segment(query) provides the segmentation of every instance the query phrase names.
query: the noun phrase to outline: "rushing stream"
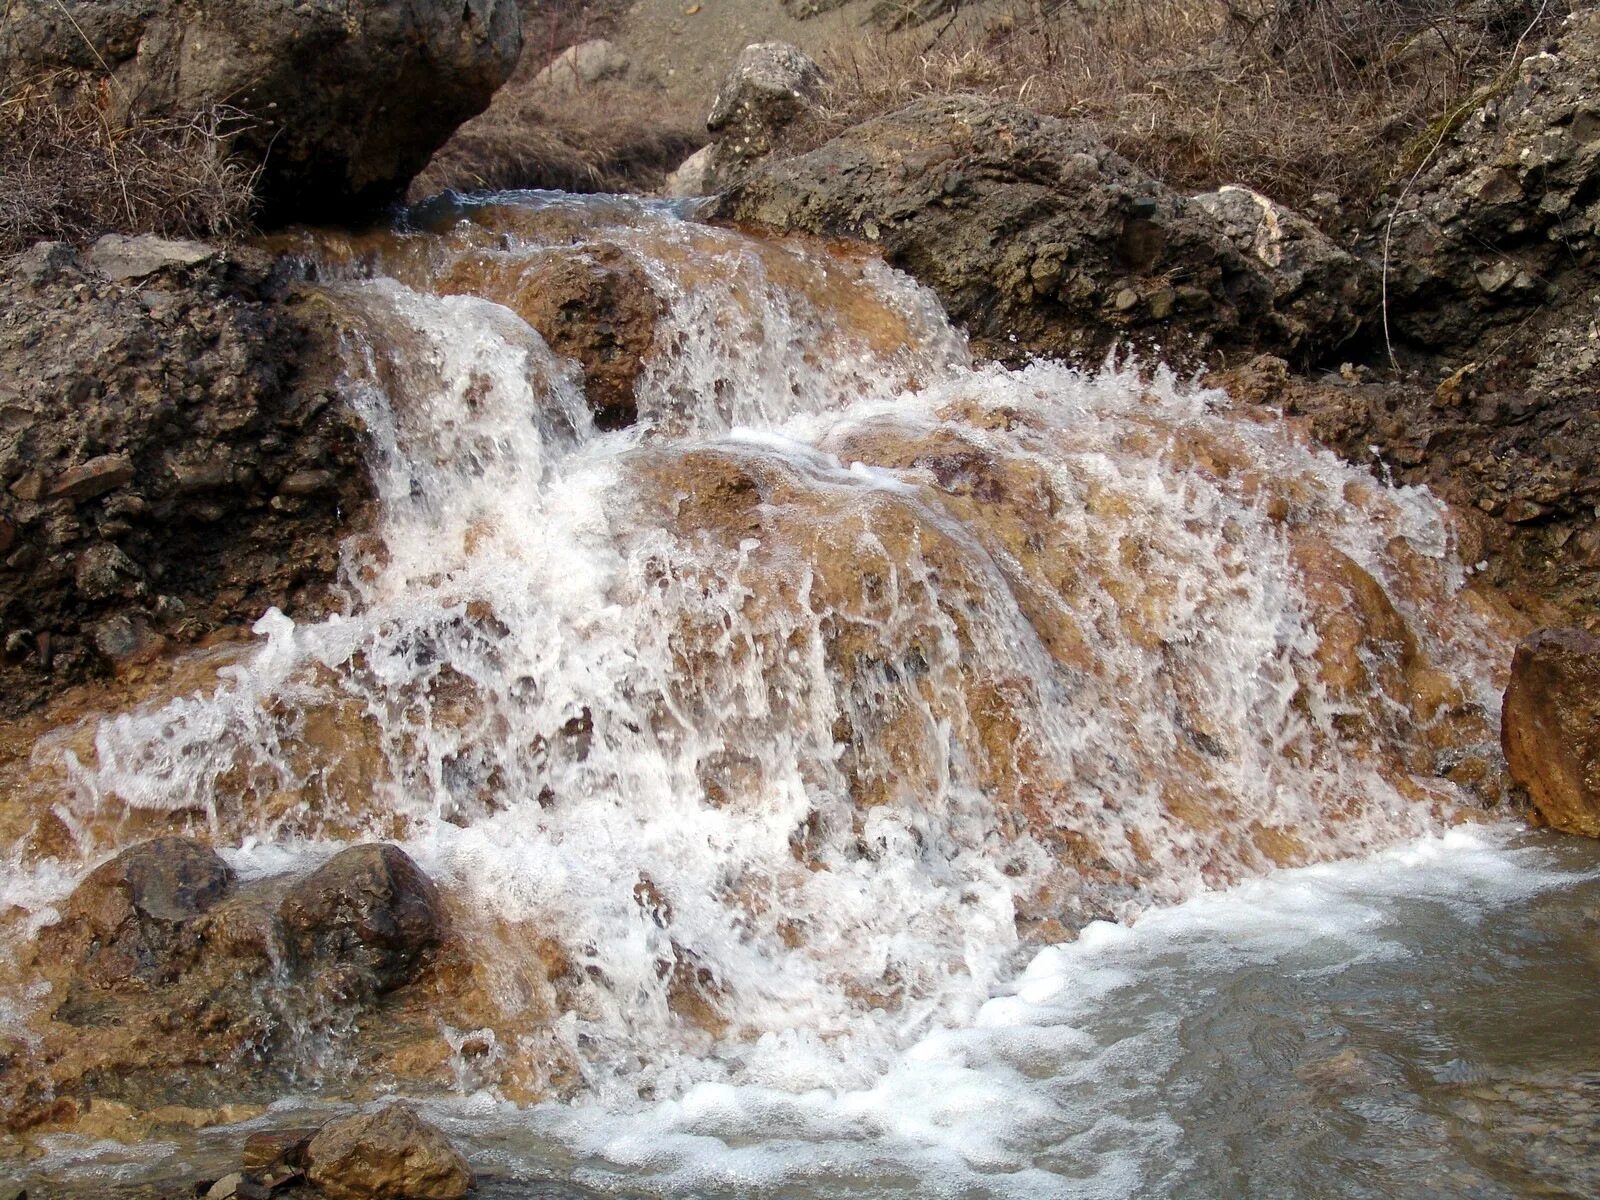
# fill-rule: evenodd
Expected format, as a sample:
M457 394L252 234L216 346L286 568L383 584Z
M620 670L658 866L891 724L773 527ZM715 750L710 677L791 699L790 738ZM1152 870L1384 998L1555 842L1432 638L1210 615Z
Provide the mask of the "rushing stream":
M1474 587L1448 515L1424 492L1386 487L1316 447L1284 420L1163 372L974 365L930 294L875 261L698 226L664 207L521 193L427 213L425 230L304 240L306 266L349 327L348 395L372 433L377 523L349 540L341 615L310 623L266 613L255 648L214 668L211 682L42 741L34 759L66 781L51 803L77 836L78 861L12 856L2 893L19 940L47 925L79 876L154 819L183 818L251 882L304 870L344 844L381 837L401 844L447 893L466 980L429 1009L434 1059L381 1057L355 1032L324 1022L289 1041L274 1105L248 1129L354 1096L414 1094L467 1148L490 1196L603 1193L677 1196L1499 1196L1592 1194L1600 1185L1600 1029L1594 1020L1600 853L1498 824L1494 737L1515 620ZM594 422L577 366L557 357L516 311L535 265L604 248L640 273L660 307L631 422ZM79 1190L226 1170L239 1128L127 1147L59 1133L21 1175ZM44 1000L25 980L0 999L0 1016L19 1027Z

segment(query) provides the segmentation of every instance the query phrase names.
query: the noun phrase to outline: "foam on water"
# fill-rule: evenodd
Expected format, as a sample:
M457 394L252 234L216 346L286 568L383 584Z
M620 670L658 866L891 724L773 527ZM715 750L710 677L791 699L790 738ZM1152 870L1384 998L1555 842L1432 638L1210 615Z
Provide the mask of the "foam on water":
M700 1084L675 1099L627 1113L590 1104L515 1112L480 1096L434 1110L440 1120L496 1149L488 1156L515 1174L560 1151L572 1157L571 1179L601 1189L642 1188L654 1194L702 1196L820 1196L1111 1197L1220 1194L1199 1163L1197 1098L1211 1084L1186 1057L1206 1015L1251 1001L1227 994L1252 973L1315 991L1366 964L1434 957L1449 969L1470 956L1480 925L1542 894L1600 882L1600 863L1564 861L1511 828L1475 827L1418 839L1359 860L1289 870L1147 913L1133 924L1091 924L1075 943L1044 948L962 1028L941 1029L908 1046L870 1086L856 1089ZM1409 1003L1448 1005L1416 965L1417 989ZM1313 1049L1298 1066L1309 1079L1323 1061ZM1221 1061L1241 1050L1221 1041L1209 1048ZM1425 1119L1426 1104L1409 1097L1417 1122ZM1413 1195L1437 1194L1416 1176ZM1503 1194L1485 1181L1483 1195Z

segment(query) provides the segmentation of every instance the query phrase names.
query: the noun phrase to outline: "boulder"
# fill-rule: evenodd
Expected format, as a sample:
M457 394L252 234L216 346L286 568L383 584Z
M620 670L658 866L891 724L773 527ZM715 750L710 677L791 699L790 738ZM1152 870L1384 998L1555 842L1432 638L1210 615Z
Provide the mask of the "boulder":
M444 1134L405 1104L392 1104L379 1111L335 1120L324 1126L305 1148L309 1181L331 1200L460 1200L474 1185L469 1165Z
M771 153L781 132L814 105L825 79L817 64L797 48L784 42L750 44L742 51L735 66L719 88L706 127L715 137L708 181L713 188L726 187L748 172L752 166Z
M1502 747L1513 778L1525 789L1542 820L1557 830L1600 838L1600 637L1575 629L1546 629L1533 634L1517 647L1502 710Z
M443 926L442 902L435 886L406 853L391 844L367 844L346 849L290 888L281 902L279 913L290 947L300 963L346 994L383 993L411 981L425 953L439 943Z
M84 71L90 87L109 69L114 120L185 118L212 105L225 105L238 116L230 122L232 147L261 169L259 191L266 220L337 219L371 211L400 197L407 183L458 125L482 110L516 64L522 42L516 0L358 0L337 4L279 0L108 0L92 4L15 6L0 29L0 74L68 69Z
M601 38L587 41L568 47L534 76L534 87L559 92L569 92L626 74L630 65L629 57L609 40Z
M927 98L846 131L810 154L764 165L719 198L712 212L723 219L777 230L865 240L880 245L887 260L932 287L985 354L1009 360L1034 354L1097 361L1112 347L1124 343L1170 358L1199 357L1214 349L1284 341L1272 312L1273 286L1258 260L1239 251L1212 215L1152 178L1078 128L1000 100L962 96Z
M1216 218L1237 248L1258 263L1273 285L1273 306L1278 316L1287 349L1301 358L1320 359L1355 337L1370 324L1377 311L1381 288L1376 269L1338 246L1309 221L1258 192L1239 186L1225 186L1213 192L1196 195L1192 202Z
M221 627L250 625L271 605L299 617L319 610L339 563L338 545L361 521L371 497L363 422L340 398L339 330L329 309L308 290L287 289L277 264L264 256L190 243L104 238L83 258L58 243L45 243L0 265L0 558L0 714L14 715L72 686L144 658L149 647L193 645Z
M133 982L156 985L170 982L192 965L203 939L196 920L223 900L233 885L234 873L212 848L182 837L162 837L128 849L89 873L69 899L57 943L78 963L78 976L95 987L114 988Z
M696 151L676 167L662 186L661 192L665 197L682 199L709 195L714 189L711 183L713 162L715 155L715 145L708 144Z

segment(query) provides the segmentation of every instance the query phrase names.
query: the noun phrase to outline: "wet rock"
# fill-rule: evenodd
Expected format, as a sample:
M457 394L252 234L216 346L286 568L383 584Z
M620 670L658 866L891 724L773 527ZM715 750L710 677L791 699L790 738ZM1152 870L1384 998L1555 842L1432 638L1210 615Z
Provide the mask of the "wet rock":
M932 97L852 128L810 154L765 165L715 202L714 216L772 229L863 240L880 245L887 260L932 287L984 353L1007 360L1037 353L1097 362L1113 345L1132 344L1181 361L1220 348L1288 341L1272 314L1273 285L1258 261L1241 253L1211 214L1156 181L1079 129L1012 104L975 97Z
M532 325L558 355L576 360L583 366L586 397L600 429L615 429L631 425L637 418L635 383L653 346L656 321L665 309L643 269L619 247L598 243L577 252L556 253L533 264L508 271L502 262L469 257L443 276L441 290L491 296L508 305Z
M824 79L819 66L799 49L785 42L750 44L741 53L737 63L720 88L706 123L708 131L718 138L712 147L707 182L712 190L733 184L773 150L777 135L812 106L818 97Z
M202 942L197 919L222 901L233 885L234 873L212 848L181 837L164 837L133 847L92 871L71 896L56 942L77 962L79 976L96 987L115 988L132 982L159 984L171 982L194 963Z
M1600 605L1600 364L1563 382L1536 373L1531 379L1471 363L1433 386L1423 382L1363 382L1359 378L1311 380L1294 377L1282 359L1263 358L1215 377L1236 398L1269 405L1307 420L1321 443L1395 483L1425 486L1457 508L1479 548L1468 559L1483 577L1533 611L1553 605L1575 624L1593 623ZM1570 350L1563 355L1569 365L1582 360ZM1562 620L1555 612L1540 621Z
M337 569L339 540L362 518L371 493L360 421L338 396L338 329L309 292L287 291L272 260L243 251L182 254L182 270L160 270L128 284L116 282L56 243L0 264L0 589L0 622L13 646L0 666L0 714L13 715L65 689L124 666L139 645L194 644L221 626L252 623L271 605L297 616L317 610ZM314 479L317 504L273 506L282 484L292 492Z
M269 1200L271 1189L244 1173L234 1172L215 1181L204 1193L204 1200Z
M214 247L198 241L168 239L148 234L132 236L109 234L99 239L89 251L88 260L94 270L116 282L125 283L142 279L163 270L196 266L216 256L219 251Z
M627 55L606 38L590 40L568 47L533 77L535 87L560 92L569 92L626 74L630 65Z
M1541 818L1554 829L1600 838L1600 638L1576 629L1546 629L1533 635L1518 645L1503 703L1501 744L1514 779L1525 788Z
M261 169L259 188L268 220L335 218L370 211L399 197L406 184L457 126L483 109L515 65L522 41L515 0L417 0L411 3L304 4L291 0L226 0L198 8L181 0L114 0L87 6L27 5L11 11L0 33L0 72L82 71L88 87L100 87L102 72L111 71L111 120L186 118L210 104L226 104L243 115L231 130L231 148Z
M1273 284L1273 306L1281 323L1289 351L1308 360L1321 358L1357 336L1375 316L1380 298L1379 276L1372 266L1336 245L1310 222L1259 193L1239 186L1228 186L1193 197L1194 203L1217 219L1236 247L1259 263Z
M362 1114L329 1122L315 1135L306 1148L309 1181L332 1200L460 1200L473 1186L473 1175L465 1160L439 1129L424 1120L408 1105L394 1103L376 1113Z
M300 1169L305 1164L305 1149L318 1130L314 1128L291 1128L256 1132L247 1137L241 1153L241 1167L246 1172L257 1176L280 1164Z
M278 910L290 945L303 965L336 988L383 993L412 980L425 954L439 943L443 926L442 904L435 886L403 850L386 843L349 847L287 891Z

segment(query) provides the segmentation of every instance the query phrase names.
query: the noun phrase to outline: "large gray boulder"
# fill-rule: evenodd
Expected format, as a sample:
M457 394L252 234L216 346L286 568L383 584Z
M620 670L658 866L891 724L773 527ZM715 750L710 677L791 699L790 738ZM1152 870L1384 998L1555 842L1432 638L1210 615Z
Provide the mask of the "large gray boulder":
M1010 360L1034 353L1094 361L1115 345L1128 344L1167 358L1199 358L1216 349L1287 342L1273 311L1274 286L1262 264L1240 251L1214 216L1146 174L1080 129L1005 102L961 95L930 98L854 127L808 155L765 164L715 202L714 215L747 225L876 242L888 261L932 287L983 353Z
M10 5L0 29L0 75L66 68L113 76L109 94L118 118L179 118L219 103L238 111L232 147L261 167L259 190L266 220L339 218L370 211L400 197L406 185L457 126L480 111L515 66L522 42L516 0L68 0Z

